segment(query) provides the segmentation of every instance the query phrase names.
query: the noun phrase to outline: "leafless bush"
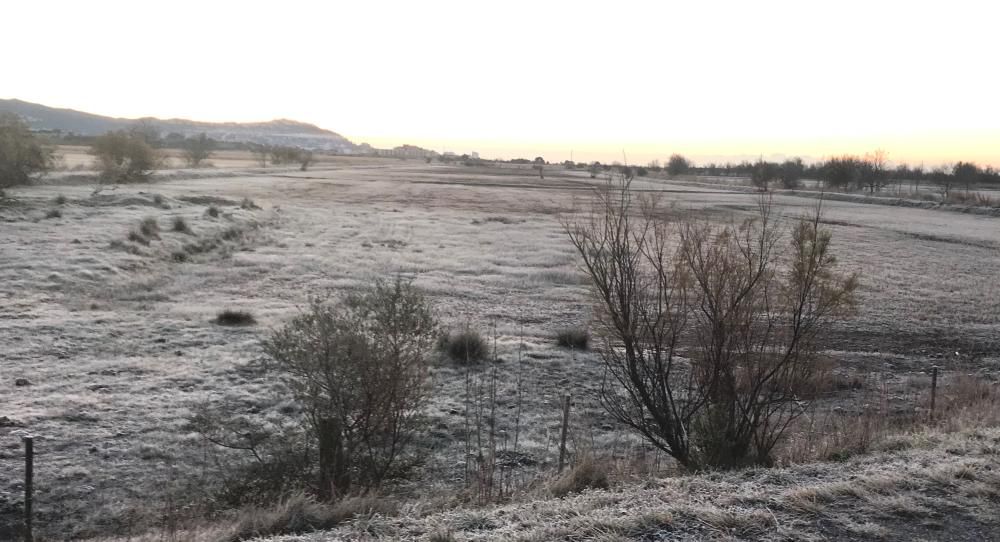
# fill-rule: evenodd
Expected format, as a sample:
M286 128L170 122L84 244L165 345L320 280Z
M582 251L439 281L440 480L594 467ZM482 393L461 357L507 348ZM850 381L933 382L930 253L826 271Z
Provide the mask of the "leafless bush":
M820 227L820 208L811 217L798 220L788 236L773 215L770 200L762 197L754 218L719 225L671 219L654 198L636 199L624 178L598 192L589 215L564 225L593 283L600 306L595 323L605 343L601 351L610 378L602 389L602 402L610 414L687 467L724 467L771 463L772 450L805 407L800 394L815 368L817 342L833 318L853 307L856 277L837 274L828 231Z
M322 498L341 496L358 487L367 488L376 487L404 467L413 437L423 425L420 410L426 399L426 355L436 331L436 324L423 294L409 283L398 278L393 282L377 281L365 293L350 296L337 306L314 299L307 310L263 342L264 350L274 361L274 367L286 380L304 410L318 441L319 457L319 491Z

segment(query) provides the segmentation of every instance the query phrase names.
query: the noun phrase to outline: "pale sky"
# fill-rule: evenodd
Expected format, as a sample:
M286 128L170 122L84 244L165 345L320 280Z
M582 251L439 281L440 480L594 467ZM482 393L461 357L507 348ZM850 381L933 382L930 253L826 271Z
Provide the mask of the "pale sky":
M934 164L962 159L1000 166L1000 4L989 1L621 1L323 1L16 1L0 4L2 66L0 96L121 117L159 116L214 121L246 121L292 118L335 130L352 140L386 148L404 143L503 158L543 156L551 161L621 160L623 149L632 164L680 152L700 162L734 156L825 156L884 148L892 161Z

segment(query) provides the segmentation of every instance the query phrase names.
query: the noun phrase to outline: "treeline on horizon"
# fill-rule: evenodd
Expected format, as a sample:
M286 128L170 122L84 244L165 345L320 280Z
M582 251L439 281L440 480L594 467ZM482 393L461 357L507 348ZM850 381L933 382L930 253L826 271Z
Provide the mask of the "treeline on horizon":
M800 158L793 158L780 162L762 160L732 163L697 165L681 155L673 154L664 166L656 159L643 166L625 165L619 162L604 164L600 162L580 163L566 161L561 164L568 169L587 169L593 178L599 172L617 171L629 176L648 176L651 172L672 175L693 175L721 177L749 178L753 185L762 189L778 186L789 189L801 188L804 179L821 180L827 188L846 191L861 190L876 193L889 186L910 183L915 189L924 181L940 186L946 195L955 187L968 189L984 185L1000 185L1000 172L991 166L983 167L969 161L958 161L952 165L928 168L906 164L890 165L885 151L876 151L862 156L852 155L835 156L819 162L807 164ZM515 164L534 164L545 163L540 156L533 160L521 159L509 160Z

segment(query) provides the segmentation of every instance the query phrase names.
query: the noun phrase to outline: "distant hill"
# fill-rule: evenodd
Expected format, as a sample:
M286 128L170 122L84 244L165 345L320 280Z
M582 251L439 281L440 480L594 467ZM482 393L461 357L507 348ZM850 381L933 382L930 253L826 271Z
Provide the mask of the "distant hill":
M111 130L128 129L141 123L153 127L164 139L172 133L186 137L204 133L215 140L227 142L242 142L292 146L345 153L354 153L357 146L339 134L310 124L284 119L255 123L215 123L194 121L182 119L159 119L150 117L139 119L114 118L68 109L55 108L15 99L0 99L0 112L11 112L23 118L33 130L57 131L87 136L99 135Z

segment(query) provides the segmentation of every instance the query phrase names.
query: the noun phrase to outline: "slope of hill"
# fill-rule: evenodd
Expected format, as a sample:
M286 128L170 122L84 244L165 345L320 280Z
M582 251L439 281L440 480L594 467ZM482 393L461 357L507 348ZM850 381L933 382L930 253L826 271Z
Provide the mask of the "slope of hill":
M69 109L59 109L15 99L0 99L0 112L11 112L21 117L35 130L59 131L81 135L98 135L111 130L127 129L141 123L151 127L164 136L173 133L187 137L203 133L216 140L228 142L247 142L277 145L289 145L345 153L353 152L356 147L353 143L337 133L310 124L284 119L255 123L214 123L177 119L160 119L154 118L130 119L107 117Z
M412 541L458 542L491 541L549 542L557 540L619 542L630 541L772 540L835 541L885 540L896 541L933 540L969 541L1000 540L1000 429L968 429L954 433L929 432L896 437L882 444L881 450L837 462L812 463L787 467L686 475L627 484L608 490L591 490L557 499L538 491L535 498L497 506L434 510L434 505L410 504L384 516L377 506L356 506L362 513L332 529L268 537L273 532L306 531L328 523L337 513L298 496L270 509L248 509L235 518L172 534L196 542L224 542L250 539L269 542ZM162 532L129 537L129 542L152 542L165 539ZM124 537L99 542L125 542Z

